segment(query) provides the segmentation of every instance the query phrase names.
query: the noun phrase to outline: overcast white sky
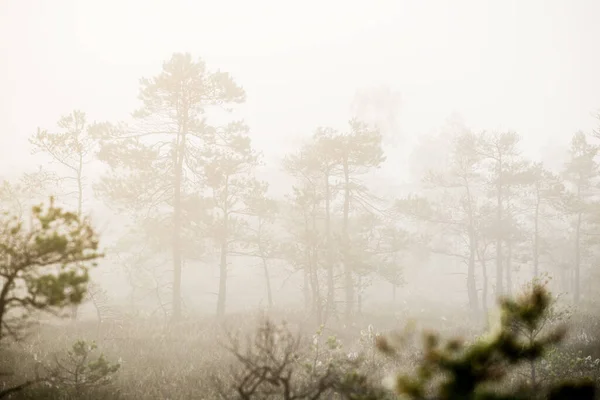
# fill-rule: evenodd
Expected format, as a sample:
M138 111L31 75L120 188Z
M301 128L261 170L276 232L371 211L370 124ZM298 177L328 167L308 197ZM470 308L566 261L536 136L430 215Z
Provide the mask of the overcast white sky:
M600 107L600 0L543 0L485 1L481 0L295 1L91 0L0 0L0 167L5 171L15 171L28 164L27 138L39 126L52 128L59 116L76 108L86 111L90 120L118 120L137 107L138 78L156 74L174 51L185 51L204 58L210 67L229 71L247 89L248 101L244 111L257 145L271 158L292 146L291 136L310 133L317 125L343 125L349 116L349 105L357 88L387 83L402 94L401 125L405 135L413 137L440 127L447 115L458 111L469 125L478 129L513 128L523 135L531 152L555 136L563 140L577 129L589 130L596 124L590 114Z

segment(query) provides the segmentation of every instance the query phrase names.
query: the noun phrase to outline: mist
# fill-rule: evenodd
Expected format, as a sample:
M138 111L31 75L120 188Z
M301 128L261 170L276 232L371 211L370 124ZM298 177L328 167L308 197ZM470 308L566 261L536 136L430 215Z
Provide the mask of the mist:
M186 354L186 347L218 348L229 332L270 332L273 327L259 318L288 323L310 341L314 332L332 334L348 352L362 352L381 334L400 330L409 324L471 339L490 327L502 308L499 299L518 296L543 280L555 306L570 316L548 324L568 321L572 333L562 351L570 357L598 358L598 233L600 209L600 58L598 54L600 3L593 1L376 1L368 2L182 1L5 1L0 3L0 203L4 215L0 270L6 292L0 296L0 317L27 317L28 325L0 327L0 349L17 361L22 343L35 347L36 359L69 347L77 339L97 342L99 350L124 364L104 374L123 398L287 398L220 392L191 370L226 370L233 361L224 356ZM80 245L61 248L37 263L38 250L15 230L11 216L45 239L44 217L29 211L38 204L49 206L47 217L71 227L72 217L94 232L93 237L58 229L66 242ZM16 267L18 256L60 278L57 265L69 265L83 281L62 282L60 299L38 286ZM2 388L30 380L34 364L12 368L10 360L5 365L11 372ZM415 364L404 359L392 365L378 360L376 382ZM116 394L76 385L75 398L117 398ZM164 367L178 384L172 391L150 385ZM66 380L53 393L30 392L41 398L64 398ZM548 371L530 375L528 383L543 379L559 379ZM235 387L236 378L219 378L223 387ZM593 365L580 375L600 379ZM310 374L301 382L322 382ZM516 376L504 388L517 387Z

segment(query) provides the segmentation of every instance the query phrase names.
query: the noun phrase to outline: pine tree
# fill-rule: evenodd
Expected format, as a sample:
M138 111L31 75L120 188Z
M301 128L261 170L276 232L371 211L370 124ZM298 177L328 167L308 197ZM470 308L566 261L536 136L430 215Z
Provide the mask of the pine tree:
M529 290L515 300L505 299L501 301L501 318L496 329L471 344L465 344L462 340L452 339L443 343L437 335L432 333L426 334L424 338L424 353L414 375L401 375L397 377L395 389L398 393L411 399L457 400L462 399L532 399L541 395L540 389L523 386L504 393L499 386L508 372L520 364L533 362L541 357L549 347L558 343L564 336L566 330L559 328L545 334L539 333L547 317L548 310L552 303L552 297L541 282L534 281ZM547 389L546 397L550 399L595 399L595 388L593 383L583 382L565 382ZM395 348L387 338L380 337L377 344L380 350L393 356ZM535 332L535 335L523 335L523 332Z
M582 241L588 219L594 210L594 197L596 192L599 175L598 165L595 158L598 153L599 148L589 143L586 135L582 132L578 132L572 137L570 152L570 157L564 167L563 176L569 192L565 198L565 211L573 218L573 265L572 288L574 302L578 303L581 296L581 289Z
M170 231L169 245L173 260L173 287L172 316L175 320L181 317L181 279L183 259L195 244L185 245L184 227L191 220L185 213L199 213L195 210L185 209L186 203L204 188L197 188L198 177L203 173L200 154L224 128L208 124L208 109L213 107L221 110L232 104L245 102L245 91L226 73L208 71L203 60L194 61L190 54L175 53L163 66L162 72L155 77L141 79L139 97L143 106L133 114L135 121L134 126L103 124L95 125L94 133L100 142L99 158L111 167L111 171L96 188L114 204L125 208L137 217L138 222L144 222L149 215L161 228L158 232Z

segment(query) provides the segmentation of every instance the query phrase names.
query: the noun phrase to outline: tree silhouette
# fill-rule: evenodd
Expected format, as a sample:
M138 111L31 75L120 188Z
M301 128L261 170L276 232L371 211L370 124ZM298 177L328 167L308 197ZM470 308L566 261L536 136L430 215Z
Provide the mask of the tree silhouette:
M580 274L582 259L582 240L589 217L595 211L594 204L595 189L598 183L599 173L598 165L595 158L598 153L598 147L589 143L586 136L583 132L577 132L572 138L569 158L564 167L563 174L566 186L569 191L565 198L565 211L572 217L574 234L573 245L573 268L572 287L574 302L578 304L581 294L581 279Z
M350 251L349 225L351 206L352 201L354 207L358 206L370 212L373 212L368 189L360 178L372 169L380 167L385 159L381 145L382 137L378 130L356 120L350 120L348 133L336 135L332 137L327 135L327 139L334 141L331 155L335 160L337 164L334 171L341 181L343 197L343 209L341 239L341 259L344 266L345 310L344 315L347 322L351 319L355 308L355 292L354 273L350 259L349 249Z
M79 217L76 213L67 212L55 206L52 197L48 206L41 205L33 207L29 225L19 217L4 213L0 216L0 276L3 280L0 296L0 340L8 334L19 339L21 324L30 313L36 311L44 311L53 312L82 301L89 277L88 270L101 255L98 251L98 240L94 231L88 221Z
M541 394L539 388L522 386L504 393L497 387L510 371L520 364L533 362L538 359L553 345L561 341L566 331L561 327L546 333L540 333L548 318L548 310L552 303L552 297L541 282L535 280L527 291L515 300L505 299L501 301L501 318L498 325L486 335L468 345L459 339L452 339L443 344L437 334L429 333L424 336L424 353L417 367L414 375L401 375L397 377L395 389L399 394L412 399L531 399ZM548 399L595 399L595 388L592 382L583 381L579 382L563 382L548 389L546 394ZM381 336L377 342L379 349L392 356L396 353L391 340Z
M244 201L248 198L249 193L257 184L254 176L255 168L258 164L258 155L252 149L250 139L247 135L247 127L240 123L232 123L223 129L219 129L213 137L204 151L198 154L198 163L203 166L202 182L208 190L208 197L210 205L209 209L211 214L210 225L207 230L218 246L220 255L219 268L220 273L217 306L217 314L220 318L225 312L227 292L228 256L232 251L231 246L242 241L242 233L248 221L244 218L247 207Z
M96 124L95 135L101 143L99 158L110 166L112 170L98 185L98 190L112 202L133 212L140 221L148 214L159 218L163 226L169 226L171 231L170 245L173 259L173 293L172 316L175 320L181 317L181 274L183 255L183 226L185 219L183 205L192 194L198 192L198 178L202 173L202 158L197 154L224 129L208 124L208 107L222 109L228 105L245 102L245 91L226 73L208 71L203 60L194 61L190 54L175 53L163 66L162 72L155 77L141 79L139 97L143 106L133 114L136 122L133 126L104 124Z

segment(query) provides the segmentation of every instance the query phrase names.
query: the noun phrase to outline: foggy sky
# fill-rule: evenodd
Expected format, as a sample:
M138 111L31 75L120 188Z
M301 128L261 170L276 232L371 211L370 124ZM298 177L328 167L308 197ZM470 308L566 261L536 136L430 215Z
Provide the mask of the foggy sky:
M85 111L90 121L124 119L139 105L137 98L139 77L156 75L173 52L182 51L204 58L209 68L227 70L247 89L248 101L242 112L251 128L256 147L265 152L267 163L295 145L289 136L310 134L317 125L343 126L348 119L351 101L356 89L387 83L402 94L402 109L399 118L403 134L410 139L439 128L447 116L456 111L475 129L514 129L524 136L524 145L534 158L539 146L551 142L565 142L576 129L590 130L596 123L590 115L600 107L600 61L598 53L600 2L594 0L460 1L273 1L111 0L107 1L63 0L1 0L0 11L0 166L8 176L29 165L27 138L38 126L53 128L59 117L75 108ZM390 162L401 167L405 161L396 158Z

